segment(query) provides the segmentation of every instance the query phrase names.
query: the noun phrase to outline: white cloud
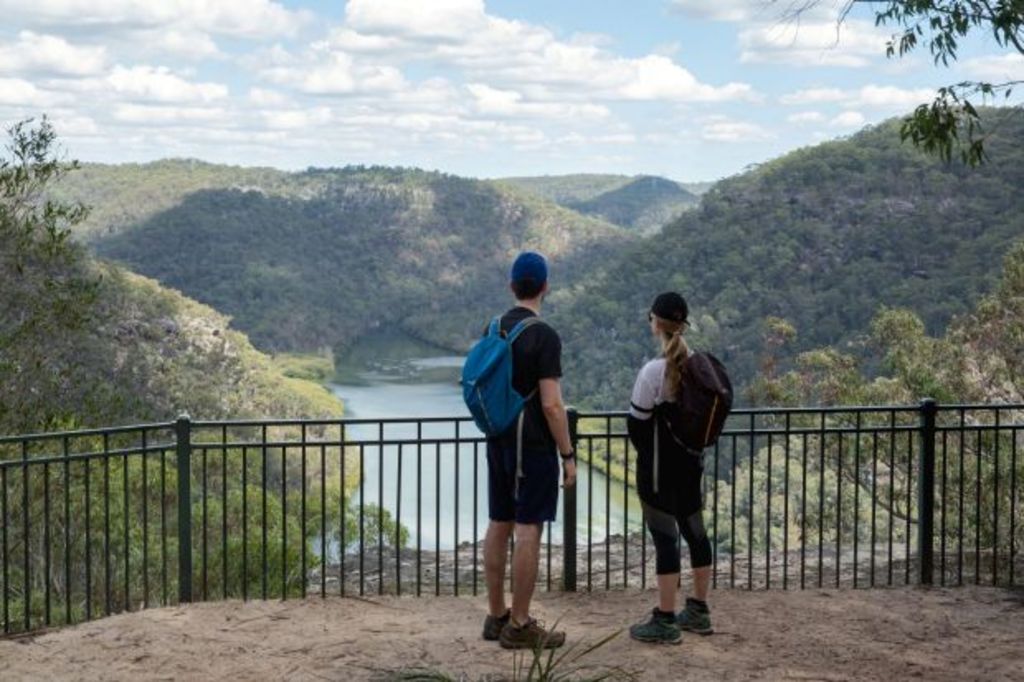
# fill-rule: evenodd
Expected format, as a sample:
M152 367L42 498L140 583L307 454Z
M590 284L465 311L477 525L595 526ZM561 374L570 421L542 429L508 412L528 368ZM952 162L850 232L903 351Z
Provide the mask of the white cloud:
M129 68L118 65L104 81L117 94L132 100L168 103L207 103L226 98L228 94L227 86L217 83L193 83L175 74L165 67L137 66Z
M289 10L279 3L266 0L107 0L101 1L94 0L0 0L0 13L8 21L18 21L32 25L80 26L98 30L125 30L152 29L171 26L184 27L209 33L251 38L293 34L309 19L306 13Z
M366 34L396 35L417 40L447 40L462 42L467 34L486 28L488 22L483 0L431 0L427 2L416 0L348 0L345 11L346 23L356 31Z
M794 92L780 97L780 102L785 105L802 105L827 102L839 102L849 98L849 93L838 88L811 88Z
M838 115L829 121L830 126L838 128L858 128L863 126L866 121L865 117L860 113L855 111L847 111Z
M825 121L825 116L821 112L815 111L806 111L789 115L786 119L789 123L797 124L814 123L819 123Z
M406 88L408 84L400 71L393 66L368 64L343 52L331 49L325 44L317 44L303 56L280 60L282 64L263 70L264 77L278 85L293 88L304 93L318 95L349 95L357 93L382 92L392 92Z
M739 142L764 140L773 137L771 133L761 126L752 123L732 120L724 118L719 118L709 122L703 126L701 134L703 139L716 142Z
M72 45L63 38L58 36L38 34L30 31L21 31L16 42L6 45L0 45L0 73L23 73L66 76L85 76L98 74L105 68L107 60L106 48L102 47L83 47Z
M0 77L0 105L11 105L46 108L67 100L67 95L42 90L32 83L22 79Z
M601 105L585 103L578 104L550 102L525 102L521 93L510 90L501 90L482 84L473 84L465 86L474 99L475 109L478 113L503 117L522 117L585 120L598 120L608 118L611 114L607 107Z
M716 0L712 2L708 0L672 0L671 6L674 10L695 18L731 22L740 22L768 16L774 16L779 11L766 6L766 2L759 2L755 0Z
M261 88L250 88L247 98L249 102L258 107L284 107L292 103L292 99L277 91Z
M304 129L327 124L332 120L332 111L327 107L314 107L316 108L282 110L278 111L267 111L261 113L266 126L272 129Z
M1013 53L1001 55L990 55L968 59L963 64L964 71L972 78L987 82L997 83L1024 79L1024 55Z
M198 61L208 58L220 58L225 57L211 36L205 33L196 31L172 29L140 32L137 37L140 43L145 44L149 50L165 56L172 55L194 61Z
M740 61L746 63L774 63L801 66L829 66L862 67L885 57L886 44L890 36L889 32L863 20L848 19L839 25L835 22L815 23L788 23L763 25L743 30L739 33Z
M128 104L116 105L113 111L113 118L117 121L125 123L155 126L187 122L222 125L230 120L227 110L220 108L181 106L183 107Z

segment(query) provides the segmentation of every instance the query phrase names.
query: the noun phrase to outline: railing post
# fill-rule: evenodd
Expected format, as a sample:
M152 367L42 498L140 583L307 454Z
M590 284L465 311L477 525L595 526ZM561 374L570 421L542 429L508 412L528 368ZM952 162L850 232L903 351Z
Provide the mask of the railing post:
M934 558L933 553L935 486L935 445L937 404L932 398L924 398L920 404L920 435L921 441L918 480L919 493L918 500L918 540L919 562L919 583L923 585L933 585Z
M180 603L192 602L192 561L191 540L192 534L191 511L191 420L186 412L176 420L178 517L178 595Z
M563 488L563 590L569 592L576 592L577 566L577 539L576 535L577 517L577 504L576 485ZM567 413L570 438L574 452L577 451L578 439L578 412L573 408L568 408ZM577 465L579 460L577 453Z

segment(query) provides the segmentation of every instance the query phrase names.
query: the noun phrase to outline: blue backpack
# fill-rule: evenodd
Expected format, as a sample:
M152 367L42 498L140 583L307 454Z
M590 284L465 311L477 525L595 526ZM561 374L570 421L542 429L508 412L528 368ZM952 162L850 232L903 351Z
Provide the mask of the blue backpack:
M464 400L479 429L487 436L496 436L505 432L521 413L526 402L536 393L536 389L526 396L521 396L512 385L513 367L512 345L521 333L531 324L541 322L537 317L529 317L519 322L506 334L500 330L500 315L491 321L485 334L471 349L462 368L461 382Z

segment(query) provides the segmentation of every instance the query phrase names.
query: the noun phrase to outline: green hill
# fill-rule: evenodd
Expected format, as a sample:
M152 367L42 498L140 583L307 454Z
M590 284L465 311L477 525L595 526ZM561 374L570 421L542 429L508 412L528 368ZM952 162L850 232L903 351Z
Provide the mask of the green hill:
M872 360L862 344L867 326L880 306L901 306L920 316L931 333L940 333L953 316L966 312L994 283L1003 252L1024 234L1024 114L1011 109L987 111L991 160L979 169L944 164L899 143L898 121L891 121L848 138L796 151L741 175L720 182L703 197L699 209L685 213L662 232L626 249L556 313L555 322L566 334L566 372L578 403L623 407L638 365L655 351L643 316L655 292L671 288L683 291L691 303L694 343L712 349L725 361L739 384L747 384L758 370L765 316L783 317L794 324L799 334L792 353L828 344L852 350Z
M363 335L387 327L444 347L463 350L478 332L483 318L508 304L507 268L518 249L535 248L551 257L556 287L570 288L632 237L613 225L578 214L522 192L479 181L414 170L379 168L349 168L296 173L289 188L321 188L303 199L292 189L282 194L234 189L208 190L188 194L180 203L119 234L93 242L97 251L232 316L234 323L262 349L300 351L329 347L342 350Z
M497 182L526 191L584 214L600 218L614 224L646 233L654 232L686 210L693 207L699 200L697 194L681 184L661 177L588 174L573 175L507 178ZM699 188L705 191L710 183L700 183Z

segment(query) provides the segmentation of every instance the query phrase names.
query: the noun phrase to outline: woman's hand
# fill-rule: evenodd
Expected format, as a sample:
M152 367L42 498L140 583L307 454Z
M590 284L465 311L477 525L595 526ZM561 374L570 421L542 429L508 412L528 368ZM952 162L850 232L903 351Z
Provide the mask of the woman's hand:
M570 457L562 460L563 472L563 482L562 487L567 488L573 486L576 480L576 462L574 457Z

